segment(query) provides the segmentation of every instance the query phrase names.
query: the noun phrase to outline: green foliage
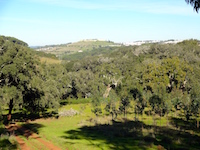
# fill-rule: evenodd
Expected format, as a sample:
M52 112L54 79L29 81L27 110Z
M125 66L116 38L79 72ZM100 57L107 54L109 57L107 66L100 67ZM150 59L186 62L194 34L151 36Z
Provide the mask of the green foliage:
M18 148L18 144L15 138L13 137L15 136L10 136L10 137L7 135L2 135L1 133L0 144L0 148L3 150L16 150Z
M115 92L112 91L109 95L110 96L106 99L106 103L105 108L104 108L107 113L112 115L112 120L116 119L117 117L118 110L116 104L117 106L117 100L118 102L117 98L118 98Z
M198 46L198 40L185 40L183 41L178 43L178 45L181 45L186 46L192 48L194 46Z
M30 51L29 53L28 48L20 46L21 45L13 44L8 40L7 39L2 46L3 48L2 53L0 56L0 64L1 68L0 77L0 87L2 88L3 92L2 99L6 101L6 103L11 103L8 101L12 100L13 101L14 99L14 104L21 103L22 103L23 99L24 95L25 96L24 92L31 89L31 85L30 84L32 77L33 76L37 74L37 68L36 70L37 60L33 57L32 57ZM13 107L9 108L12 109L12 108Z
M3 122L3 117L2 110L2 106L0 106L0 126Z
M96 53L96 51L89 51L81 56L76 58L76 61L71 61L63 64L67 71L67 75L70 79L68 83L70 84L66 97L82 98L88 95L87 92L92 98L98 90L99 97L108 96L110 92L115 91L118 97L121 97L125 91L128 92L137 88L137 96L132 93L136 105L135 106L136 113L142 113L145 107L146 106L150 105L149 100L152 97L156 95L162 100L161 107L159 104L159 110L155 110L155 112L162 116L166 113L169 114L172 109L180 109L183 111L193 107L197 108L198 106L196 100L194 105L190 102L190 107L182 108L182 100L184 93L188 93L189 100L193 101L191 95L191 91L195 89L193 85L194 82L200 83L200 70L199 65L200 60L199 58L200 50L196 40L187 40L189 41L184 41L175 45L169 44L151 44L143 46L123 47L115 48L109 53L103 53L100 48L98 55L92 55L92 53ZM108 114L112 114L112 100L108 97L107 103L105 108ZM120 110L123 110L123 103ZM180 94L177 99L176 94Z
M85 58L89 56L94 56L92 57L96 56L104 54L104 55L108 55L112 53L114 51L116 51L116 48L110 47L106 47L102 48L97 48L92 50L86 51L82 51L84 52L71 54L62 55L61 59L64 60L72 61L73 60L80 60Z
M106 102L105 109L107 113L112 115L118 113L118 109L116 103L119 96L120 98L120 110L126 115L130 102L130 96L134 99L135 113L142 114L146 106L151 106L154 113L163 116L165 113L169 114L171 110L182 111L188 120L192 116L198 116L199 112L199 99L200 71L200 47L197 40L187 40L177 44L152 44L137 46L104 47L91 49L80 53L64 56L67 61L56 64L40 63L38 57L49 57L55 59L55 55L50 55L34 51L25 46L21 43L0 37L0 65L1 69L0 74L0 97L2 106L12 106L10 102L13 101L14 108L23 108L31 112L38 111L44 111L48 108L58 109L59 104L74 103L82 103L80 99L92 99L92 111L97 115L102 114L101 105L102 101ZM65 103L61 100L66 99ZM67 45L61 45L62 48ZM106 97L103 101L102 97ZM68 99L76 99L72 101Z
M109 41L90 40L85 40L87 41L81 41L73 43L70 43L58 45L49 45L42 47L38 47L40 51L43 50L44 50L45 53L55 54L57 56L61 59L67 60L71 60L80 59L88 55L92 56L101 54L110 53L109 51L116 48L122 46L119 44L117 44L113 42Z
M172 58L163 59L161 62L161 64L148 64L146 68L145 73L143 76L143 82L144 82L146 87L149 86L154 91L152 92L156 92L156 90L160 88L157 87L163 86L167 88L169 93L170 92L171 92L173 88L182 88L183 85L184 87L184 82L186 81L188 73L193 71L193 68L188 65L187 62L184 62L179 59L180 58L174 57Z
M92 99L92 109L91 110L96 116L100 116L102 113L101 104L101 100L99 96L94 96Z
M72 104L84 104L91 103L92 99L91 101L91 98L80 98L78 99L71 99L61 100L60 103L61 105Z
M15 150L19 148L19 147L14 135L9 135L4 126L3 124L2 126L2 122L0 122L0 136L1 134L0 139L0 148L3 150ZM1 121L1 117L0 120Z
M130 99L128 95L124 93L124 94L121 96L119 109L122 113L123 111L124 117L126 117L127 109L130 105Z
M134 88L130 90L130 92L132 95L134 99L135 103L135 115L138 114L143 114L143 112L146 106L147 106L147 102L145 98L143 98L142 92L136 88Z
M162 106L161 106L163 103L161 98L157 95L152 95L154 96L150 97L149 101L150 105L151 106L153 111L156 113L160 113L162 108Z
M0 95L1 102L0 102L3 107L9 107L9 113L11 113L13 108L21 109L24 108L30 112L34 112L42 111L47 108L58 108L59 105L58 100L60 98L56 88L54 87L56 82L52 82L48 80L49 76L45 73L44 69L40 63L39 60L31 50L22 42L18 41L14 39L3 37L5 38L1 38L1 43L0 47L2 47L0 55L0 89L1 97Z
M36 52L23 45L23 43L19 44L10 40L6 40L0 36L0 105L2 109L19 109L25 112L30 113L30 112L40 114L41 110L44 114L50 107L57 111L59 106L67 104L80 104L91 103L90 111L86 113L93 113L98 117L103 114L103 107L107 115L112 115L112 119L119 120L115 117L121 112L126 118L128 113L132 113L130 107L135 108L135 114L146 116L147 112L149 116L153 111L153 118L155 122L158 114L160 117L160 122L162 122L165 114L169 115L173 114L176 117L185 117L187 123L194 121L191 119L198 119L200 111L200 48L198 41L194 40L190 40L175 44L152 44L139 46L105 47L73 55L68 55L65 62L56 64L40 63L38 56L55 58L55 56L44 55L44 53ZM86 110L83 106L81 111ZM142 120L143 123L148 120Z
M41 57L52 58L58 60L58 57L57 59L56 55L48 53L44 53L46 52L32 50L32 52L36 54L36 55Z
M22 46L26 46L27 48L28 44L16 38L12 37L0 36L0 45L4 44L3 43L3 41L9 41L15 44L22 45Z

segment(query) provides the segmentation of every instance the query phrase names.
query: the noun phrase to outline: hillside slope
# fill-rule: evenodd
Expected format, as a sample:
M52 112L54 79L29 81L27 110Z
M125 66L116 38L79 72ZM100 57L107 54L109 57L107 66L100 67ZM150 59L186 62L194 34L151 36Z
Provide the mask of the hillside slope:
M82 52L90 50L92 50L103 47L113 47L122 46L119 44L117 44L113 42L109 41L92 40L83 40L78 42L65 44L57 45L49 45L42 47L37 48L36 50L38 51L42 51L46 53L55 54L56 56L60 56L66 54L72 54L76 52Z

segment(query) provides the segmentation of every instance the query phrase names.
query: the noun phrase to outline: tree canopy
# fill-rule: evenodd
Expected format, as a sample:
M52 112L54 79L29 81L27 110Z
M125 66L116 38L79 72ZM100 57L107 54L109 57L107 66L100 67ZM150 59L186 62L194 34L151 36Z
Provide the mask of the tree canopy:
M200 7L200 0L185 0L188 4L192 4L191 5L194 9L197 13L198 12Z
M38 112L50 107L55 108L58 103L59 102L55 101L56 95L55 90L51 93L50 85L54 82L48 83L48 77L44 72L45 72L37 56L29 49L25 43L19 40L14 38L0 37L0 94L1 92L0 100L1 106L8 106L9 110L9 114L11 114L13 108L20 109L25 109L30 112Z

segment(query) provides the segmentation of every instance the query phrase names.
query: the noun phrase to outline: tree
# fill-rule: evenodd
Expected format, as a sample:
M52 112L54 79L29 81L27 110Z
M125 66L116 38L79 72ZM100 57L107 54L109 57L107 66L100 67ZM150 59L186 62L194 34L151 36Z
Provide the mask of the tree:
M28 44L16 38L12 37L1 36L0 39L1 37L1 39L6 41L7 40L15 44L22 45L22 46L26 46L27 48ZM0 44L1 46L1 41Z
M104 109L105 109L105 111L112 115L112 119L113 121L115 117L116 119L117 115L117 111L116 106L117 96L115 92L113 91L112 91L107 99L107 101L106 105Z
M168 116L168 115L172 109L173 105L169 95L167 92L164 98L164 108L163 108L166 115L167 121L167 126L169 123L168 119L169 121Z
M174 112L175 116L176 117L177 117L177 113L179 109L180 110L182 106L182 104L183 92L180 90L176 88L171 92L170 96L173 107L175 110L175 114Z
M92 99L92 107L91 111L97 116L101 115L102 113L101 104L101 100L99 95L97 94L98 95L94 95Z
M181 88L183 91L186 86L188 81L187 80L188 74L192 72L193 72L193 68L186 62L181 60L177 57L171 57L173 58L169 58L163 59L159 64L151 63L153 64L148 64L143 75L143 82L146 89L148 87L152 89L152 92L156 92L159 88L157 87L166 87L168 92L168 93L172 92L173 88Z
M200 86L198 82L196 82L192 84L194 85L192 86L195 86L195 88L193 88L191 92L191 96L192 104L193 104L192 107L192 111L195 116L197 120L197 128L199 128L199 122L198 118L200 113Z
M43 101L42 97L46 95L43 85L45 81L45 77L40 73L40 64L37 58L28 47L22 45L15 42L12 42L8 40L4 40L4 38L0 37L1 41L0 60L0 89L2 94L0 98L1 99L0 104L5 106L6 104L9 109L8 113L11 119L11 115L13 108L24 108L31 112L38 112L44 109L49 107L51 102L47 101Z
M5 100L9 107L9 115L11 115L12 110L15 104L23 103L22 102L26 91L32 88L30 84L31 76L33 76L37 73L36 66L37 63L34 62L36 59L32 57L30 53L27 49L27 48L21 46L13 43L9 41L3 41L1 46L2 48L0 58L0 65L1 69L0 74L0 87L2 88L3 92L2 98Z
M197 13L198 13L200 6L200 0L185 0L188 4L192 4L191 5Z
M65 100L65 97L69 89L68 90L68 85L70 82L70 77L67 75L65 74L67 73L63 65L57 64L45 64L47 63L41 65L42 67L40 70L41 75L42 73L43 78L44 82L45 81L42 87L44 89L44 93L47 93L41 98L46 101L57 101L64 98Z
M124 93L121 97L121 99L119 109L122 113L123 111L124 117L126 117L127 109L130 105L130 101L128 96L129 95Z
M95 88L94 87L95 84L94 79L94 74L89 70L81 70L83 69L79 70L79 72L73 74L74 76L74 80L76 84L76 89L78 93L78 97L80 98L81 97L87 98L92 94L92 90L93 92Z
M146 106L146 102L142 95L142 93L136 88L132 88L134 89L130 90L130 92L132 95L136 103L135 104L135 121L136 119L136 114L143 114L143 112Z
M190 93L188 94L189 93L184 93L182 100L182 108L184 111L185 116L187 121L189 120L191 116L196 116L194 117L198 118L200 106L200 97L199 99L200 95L200 87L198 83L193 83L193 87ZM199 124L197 120L197 127L199 126L198 123Z
M157 95L153 95L151 98L150 96L149 103L154 113L153 116L154 124L155 126L155 114L159 114L160 116L161 117L164 104L163 100Z
M184 110L184 114L186 118L187 122L188 121L194 112L193 108L194 110L193 104L194 104L192 100L191 99L190 95L188 93L184 93L184 94L181 100L182 102L182 109Z

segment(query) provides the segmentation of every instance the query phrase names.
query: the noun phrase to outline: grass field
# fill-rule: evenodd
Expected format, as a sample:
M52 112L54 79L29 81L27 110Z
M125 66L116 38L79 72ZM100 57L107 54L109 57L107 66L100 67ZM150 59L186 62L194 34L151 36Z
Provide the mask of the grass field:
M109 41L93 40L83 40L85 41L81 41L73 43L60 45L54 45L53 47L51 46L48 47L48 46L43 47L42 50L43 51L46 53L54 54L58 56L65 54L70 54L80 51L78 52L82 51L80 52L91 50L102 47L107 47L120 46L120 44L117 44L113 42Z
M170 117L168 122L165 116L160 121L160 117L157 116L155 125L151 116L144 115L139 117L136 122L134 118L134 114L128 114L126 119L120 116L114 121L112 121L110 116L104 116L96 117L91 111L91 106L88 102L88 104L72 104L64 106L59 110L60 112L66 110L73 109L83 113L70 117L60 117L57 119L53 118L36 120L27 125L30 129L34 129L34 131L39 133L43 137L51 141L56 145L63 149L74 150L93 150L106 149L104 150L117 149L121 150L130 149L142 149L140 150L157 149L200 149L200 130L195 127L195 120L191 120L189 123L180 118L176 118Z

